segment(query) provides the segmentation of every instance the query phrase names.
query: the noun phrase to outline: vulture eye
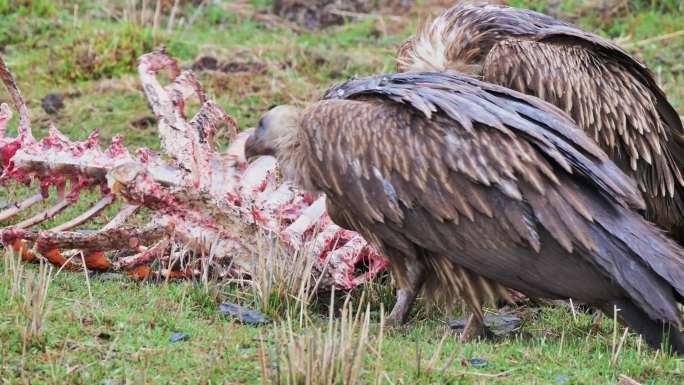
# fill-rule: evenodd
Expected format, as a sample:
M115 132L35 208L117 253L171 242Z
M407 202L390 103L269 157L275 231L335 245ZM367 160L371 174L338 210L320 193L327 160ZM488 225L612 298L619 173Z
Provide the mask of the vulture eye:
M258 125L256 131L258 134L262 134L266 129L264 125L264 118L261 118L258 123Z

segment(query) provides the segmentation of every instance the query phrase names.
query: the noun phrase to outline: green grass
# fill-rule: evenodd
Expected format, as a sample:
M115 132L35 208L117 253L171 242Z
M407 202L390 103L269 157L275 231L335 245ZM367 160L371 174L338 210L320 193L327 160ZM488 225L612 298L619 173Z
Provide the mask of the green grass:
M199 289L189 284L172 284L166 285L135 283L122 277L105 275L91 278L93 301L90 298L82 275L61 273L50 288L50 304L52 308L48 313L45 340L28 346L26 354L22 354L22 339L18 332L13 304L3 301L0 307L0 337L2 344L0 351L0 378L7 383L100 383L105 380L119 380L122 384L127 382L144 383L201 382L202 378L217 383L229 373L232 381L249 383L254 377L254 337L258 334L257 330L242 327L214 315L213 301ZM173 332L188 332L190 341L173 344L169 341Z
M82 274L61 272L54 280L49 289L49 306L43 339L24 346L20 332L22 321L17 303L8 298L9 279L0 280L0 319L0 379L5 383L102 383L107 380L113 383L259 383L259 336L263 336L267 353L275 349L277 326L255 327L242 326L216 313L219 300L234 300L238 295L245 305L254 305L248 293L238 293L236 288L205 292L202 286L191 282L161 283L137 283L113 274L90 276L92 301ZM387 332L382 347L382 367L394 383L507 384L613 384L616 374L626 374L647 384L677 384L684 380L683 361L664 356L644 347L637 353L637 339L630 334L615 367L611 367L612 323L606 319L597 333L591 331L592 316L580 312L576 321L567 308L534 308L526 310L523 336L492 342L459 343L455 336L447 337L432 374L425 371L446 330L442 323L419 315L408 326ZM489 364L483 368L468 367L463 364L472 358L486 359ZM169 340L174 332L186 332L190 337L189 341L173 343ZM313 308L310 315L316 324L324 324L324 311ZM373 367L379 362L369 356L365 366ZM373 329L377 330L377 307L372 319ZM418 372L417 357L421 357L422 371ZM308 331L295 329L300 334ZM618 337L623 333L619 326Z
M200 12L191 27L186 21L198 11L192 4L182 6L181 18L187 23L167 33L165 21L156 35L150 22L141 27L138 14L124 18L127 1L64 2L0 0L0 52L17 77L19 85L28 102L36 135L44 136L51 121L72 139L85 139L92 129L100 129L104 145L115 135L124 135L126 146L160 148L155 130L134 128L129 122L151 114L135 76L135 57L161 43L186 66L200 54L212 54L225 61L264 63L265 73L200 73L200 79L212 96L244 127L254 126L265 109L276 103L302 104L314 99L331 84L355 76L392 71L395 46L416 29L420 15L413 12L400 20L371 18L329 29L324 33L308 32L296 33L283 26L267 26L251 17L255 11L267 8L268 1L253 1L257 8L244 7L240 10L212 2ZM49 289L49 308L42 338L25 345L20 332L25 322L18 302L9 297L10 280L0 277L0 383L204 383L260 383L259 336L263 336L268 358L276 347L280 326L246 327L216 314L220 300L241 301L247 306L260 307L251 290L234 286L218 286L206 291L202 285L193 282L137 283L112 274L90 276L91 298L83 274L60 272ZM523 336L495 342L459 343L455 336L447 338L431 373L426 373L427 365L444 333L449 314L419 309L408 327L386 331L380 358L370 353L365 359L366 379L379 363L392 383L509 384L618 384L618 374L626 374L646 384L676 384L684 382L683 360L658 354L644 346L638 353L636 337L630 332L614 368L611 364L614 325L606 319L597 332L591 330L591 314L580 313L576 321L566 307L526 309ZM684 38L640 44L644 40L684 29L684 11L677 0L629 2L627 8L607 17L588 0L563 0L554 9L544 0L514 0L514 4L552 13L556 12L599 34L619 40L650 65L676 108L684 112ZM48 115L40 108L40 99L52 91L66 93L66 107L55 116ZM308 310L312 325L294 332L306 334L327 321L324 298ZM79 214L98 194L86 193L86 198L41 228L48 228ZM0 200L14 200L33 193L33 189L13 185L0 190ZM380 302L391 306L391 295L384 294L381 301L372 300L372 328L378 328ZM482 369L464 366L470 358L485 358L490 364ZM96 229L115 213L114 207L88 226ZM170 336L178 331L191 335L187 342L170 343ZM0 101L9 100L2 89ZM270 315L284 318L283 312Z

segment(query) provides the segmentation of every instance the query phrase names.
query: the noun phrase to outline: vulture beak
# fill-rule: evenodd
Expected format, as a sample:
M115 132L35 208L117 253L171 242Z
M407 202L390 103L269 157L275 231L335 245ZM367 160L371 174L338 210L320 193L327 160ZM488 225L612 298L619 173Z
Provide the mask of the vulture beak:
M248 160L256 156L260 155L258 149L258 141L255 129L250 134L245 143L245 148L244 146L245 154L245 158Z
M275 107L263 115L259 122L258 127L251 132L245 143L245 156L248 160L256 156L276 156L277 149L288 136L292 136L292 132L297 132L290 128L292 124L293 116L298 116L298 111L292 107L284 105Z
M275 153L272 148L268 144L269 140L268 139L264 129L257 128L251 132L246 140L244 148L245 152L245 159L249 160L255 157L269 155L274 155Z

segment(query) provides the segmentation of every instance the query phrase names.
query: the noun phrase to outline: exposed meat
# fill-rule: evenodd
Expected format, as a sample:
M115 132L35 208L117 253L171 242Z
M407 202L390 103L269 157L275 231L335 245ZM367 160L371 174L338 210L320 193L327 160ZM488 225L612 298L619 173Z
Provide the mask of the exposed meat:
M351 289L372 278L385 267L385 261L359 235L334 225L325 211L324 197L316 199L282 182L275 158L264 157L248 165L244 153L245 133L240 133L237 123L216 103L208 98L191 71L180 71L176 61L162 51L140 57L139 73L144 92L155 114L163 150L173 160L167 161L149 149L140 149L131 154L123 145L120 137L115 137L108 148L102 150L96 130L83 142L72 141L52 126L44 139L37 140L33 137L26 107L8 69L0 59L0 77L10 92L21 117L19 136L12 138L6 137L6 127L13 114L7 104L0 105L0 148L2 172L0 182L6 184L16 182L34 186L40 190L38 194L8 206L0 214L0 223L8 223L55 191L61 196L57 204L38 214L0 230L2 244L19 252L27 262L41 257L72 270L82 269L81 260L89 270L126 270L131 277L142 278L153 273L149 267L158 260L165 269L172 265L175 271L162 270L162 277L197 276L197 261L211 259L210 269L218 276L251 274L258 237L269 236L314 260L314 271L320 278L319 288L337 287ZM103 197L79 216L47 231L38 231L36 227L79 200L84 189L99 189ZM99 231L90 233L69 231L87 223L120 198L127 202L112 220ZM153 222L138 228L125 224L140 206L154 211ZM224 152L219 152L214 143L215 133L226 126L232 134L231 146ZM184 106L190 97L198 97L202 106L197 114L188 119ZM157 78L157 72L168 71L171 83L163 87ZM126 252L127 256L112 262L107 258L116 252ZM183 249L183 261L171 261L171 254ZM81 251L84 258L72 258Z

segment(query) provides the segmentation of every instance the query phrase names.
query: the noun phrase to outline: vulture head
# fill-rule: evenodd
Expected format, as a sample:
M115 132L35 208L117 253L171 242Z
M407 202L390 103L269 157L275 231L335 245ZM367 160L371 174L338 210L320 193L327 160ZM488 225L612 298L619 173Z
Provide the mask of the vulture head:
M263 115L259 122L258 126L250 135L245 144L245 155L247 159L259 156L273 156L279 161L283 175L287 181L288 180L310 191L309 185L303 181L300 165L300 159L299 140L298 136L302 110L294 106L288 105L281 105L273 108Z
M273 108L263 115L257 127L248 138L245 147L245 153L248 158L263 155L268 155L278 157L278 153L291 148L295 143L297 130L301 113L300 109L296 107L288 105L281 105Z

